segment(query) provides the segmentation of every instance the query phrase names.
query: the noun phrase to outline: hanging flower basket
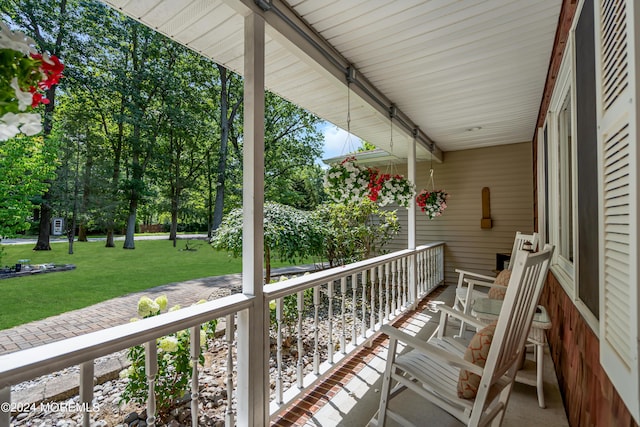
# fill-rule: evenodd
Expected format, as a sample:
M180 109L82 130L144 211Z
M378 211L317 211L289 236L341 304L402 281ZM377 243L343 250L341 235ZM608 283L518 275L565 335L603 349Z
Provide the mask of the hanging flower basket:
M338 203L349 203L358 202L369 195L369 188L371 172L369 168L363 167L357 164L355 157L348 157L340 163L331 165L326 174L325 179L325 189L332 200Z
M340 203L348 203L357 202L366 197L382 206L386 206L394 203L407 208L411 199L415 193L415 186L401 175L393 175L380 173L377 169L359 166L355 157L349 157L340 163L332 165L327 172L325 179L325 189L333 201Z
M430 219L434 219L435 217L440 216L447 206L446 202L449 196L449 194L443 190L430 190L423 189L416 198L416 203L421 209Z
M400 206L408 208L411 200L415 194L415 186L408 180L401 175L394 175L384 174L384 178L381 183L377 191L378 201L381 207L395 203Z
M0 22L0 142L16 136L19 132L29 136L37 134L42 130L41 119L40 115L28 112L40 104L48 104L49 100L45 98L44 91L57 84L62 76L63 64L53 55L39 54L33 49L34 41L19 32L11 32L4 23Z

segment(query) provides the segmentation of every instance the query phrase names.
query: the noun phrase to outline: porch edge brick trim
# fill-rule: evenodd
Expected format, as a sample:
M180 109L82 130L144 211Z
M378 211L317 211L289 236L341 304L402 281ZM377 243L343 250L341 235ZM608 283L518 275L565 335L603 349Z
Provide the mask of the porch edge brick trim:
M377 331L372 340L372 347L363 347L339 363L337 367L324 374L321 380L302 396L289 405L279 416L272 421L271 426L277 427L304 426L311 418L343 388L343 384L347 383L357 375L363 367L379 353L384 345L388 343L388 337ZM390 325L401 328L408 325L411 318L417 313L424 311L432 300L441 294L447 285L440 285L424 298L414 310L407 311L394 320Z

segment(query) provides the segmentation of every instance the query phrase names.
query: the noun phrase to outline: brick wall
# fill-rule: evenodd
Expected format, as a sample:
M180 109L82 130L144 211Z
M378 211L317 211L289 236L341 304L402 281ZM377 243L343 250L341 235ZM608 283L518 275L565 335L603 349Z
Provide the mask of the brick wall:
M547 308L554 325L547 335L550 349L569 422L572 427L586 427L590 426L607 427L638 427L618 394L600 364L599 339L584 320L569 297L553 275L550 273L541 298L541 304Z

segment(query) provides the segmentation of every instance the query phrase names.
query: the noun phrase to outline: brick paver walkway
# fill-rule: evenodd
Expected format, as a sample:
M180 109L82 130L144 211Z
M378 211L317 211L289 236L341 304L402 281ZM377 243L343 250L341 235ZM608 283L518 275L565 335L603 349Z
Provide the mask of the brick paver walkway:
M167 296L170 306L177 304L183 306L188 306L202 299L214 299L220 296L219 289L228 289L232 294L241 291L241 274L232 274L169 284L122 296L87 307L0 331L0 354L8 353L34 347L64 339L88 333L129 322L132 317L137 317L136 309L138 300L142 296L148 296L152 299L163 294ZM312 266L278 268L271 273L274 277L284 274L297 274L309 270Z

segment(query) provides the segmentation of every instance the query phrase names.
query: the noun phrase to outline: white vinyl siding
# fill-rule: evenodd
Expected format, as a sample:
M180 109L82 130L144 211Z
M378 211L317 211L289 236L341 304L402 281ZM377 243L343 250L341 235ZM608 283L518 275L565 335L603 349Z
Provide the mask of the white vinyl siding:
M640 373L638 355L639 306L638 285L638 206L637 193L639 184L637 171L638 157L637 141L638 101L638 86L634 79L629 78L630 74L635 75L638 62L635 41L637 37L640 10L633 0L610 0L594 2L596 29L596 74L598 102L599 179L600 265L600 352L601 364L636 421L640 420Z
M518 143L471 150L447 152L443 163L433 163L435 185L437 189L445 189L450 195L447 208L441 216L430 221L417 207L417 234L416 241L418 245L433 241L445 241L445 279L448 284L456 283L455 268L463 268L491 275L496 266L496 252L510 253L516 231L531 233L533 229L533 180L531 143ZM402 227L401 233L385 250L403 249L407 247L407 209L398 209L398 216ZM481 229L482 207L482 187L489 187L491 214L494 226L490 229ZM419 162L417 166L417 191L428 187L430 162ZM407 168L397 168L397 172L405 174Z

